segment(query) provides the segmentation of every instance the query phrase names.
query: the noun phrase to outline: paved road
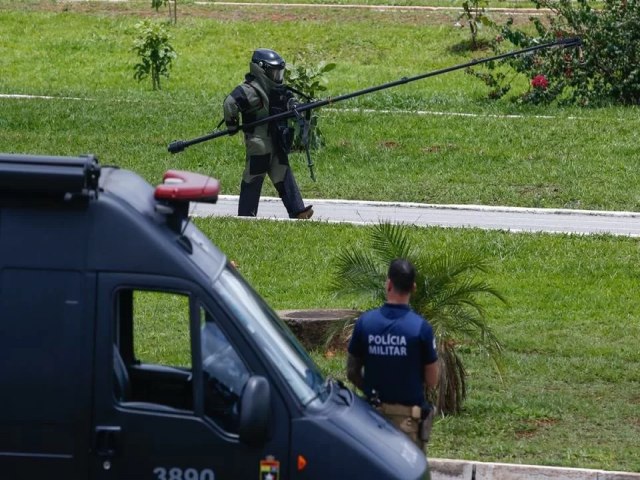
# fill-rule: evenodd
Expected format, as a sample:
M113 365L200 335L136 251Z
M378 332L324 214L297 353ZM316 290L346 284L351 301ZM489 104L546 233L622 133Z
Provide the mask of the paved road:
M425 226L466 227L517 232L537 232L599 234L603 233L622 236L640 237L640 212L611 212L557 209L544 209L463 205L439 205L392 202L368 202L358 201L306 199L307 204L313 204L315 213L312 221L369 224L387 221ZM238 196L222 195L216 205L200 204L193 205L191 213L195 216L236 216ZM261 197L258 217L279 220L288 220L286 212L279 198Z

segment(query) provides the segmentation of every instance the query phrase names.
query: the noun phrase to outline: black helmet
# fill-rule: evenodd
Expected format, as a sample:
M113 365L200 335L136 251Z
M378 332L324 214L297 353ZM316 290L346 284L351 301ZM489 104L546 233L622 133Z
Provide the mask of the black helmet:
M261 68L269 79L276 83L281 84L284 78L285 62L283 58L279 54L272 50L268 49L258 49L253 52L251 62L255 64Z

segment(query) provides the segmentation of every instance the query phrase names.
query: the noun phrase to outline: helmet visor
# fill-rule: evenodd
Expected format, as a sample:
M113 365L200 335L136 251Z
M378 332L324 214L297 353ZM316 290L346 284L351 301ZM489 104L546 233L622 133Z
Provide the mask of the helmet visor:
M276 83L281 84L284 78L285 69L283 65L282 67L270 67L265 69L265 73L269 79Z

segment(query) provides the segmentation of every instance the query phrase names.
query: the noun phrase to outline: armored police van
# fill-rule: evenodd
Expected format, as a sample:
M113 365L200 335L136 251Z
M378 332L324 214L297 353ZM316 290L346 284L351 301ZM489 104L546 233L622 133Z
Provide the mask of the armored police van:
M215 202L220 188L216 179L188 172L168 171L156 189L131 171L102 167L93 156L63 157L0 154L0 477L8 479L133 479L180 480L264 479L418 479L428 474L425 457L411 442L340 382L326 379L280 319L188 217L190 202Z

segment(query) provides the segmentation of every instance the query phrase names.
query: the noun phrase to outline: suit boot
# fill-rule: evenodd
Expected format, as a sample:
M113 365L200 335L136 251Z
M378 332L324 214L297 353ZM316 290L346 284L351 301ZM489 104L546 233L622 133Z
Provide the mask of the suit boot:
M290 218L307 219L313 215L313 210L311 205L305 207L303 200L293 174L290 169L289 169L285 175L284 181L276 183L274 185L288 213Z
M238 206L238 216L257 216L258 208L264 177L257 177L249 183L242 181Z

